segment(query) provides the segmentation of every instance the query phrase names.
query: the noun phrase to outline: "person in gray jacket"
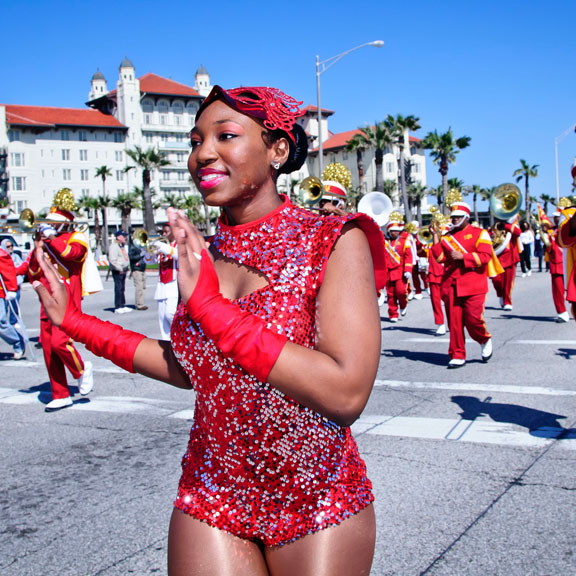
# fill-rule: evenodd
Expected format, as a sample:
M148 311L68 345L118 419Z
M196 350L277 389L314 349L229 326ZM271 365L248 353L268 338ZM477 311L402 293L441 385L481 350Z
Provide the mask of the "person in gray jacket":
M112 273L114 284L114 312L118 314L132 312L131 308L126 307L125 294L125 286L126 278L129 266L129 259L127 247L127 233L122 230L117 230L115 234L116 241L109 247L108 257L110 269Z

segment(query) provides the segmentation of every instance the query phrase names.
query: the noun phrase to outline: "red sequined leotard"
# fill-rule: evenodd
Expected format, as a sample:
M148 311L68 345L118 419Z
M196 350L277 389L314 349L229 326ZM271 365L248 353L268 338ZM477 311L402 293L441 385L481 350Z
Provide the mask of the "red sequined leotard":
M266 383L260 382L226 357L188 316L185 307L180 305L172 325L172 345L177 358L193 384L196 393L195 412L188 448L182 462L183 471L175 504L177 508L213 526L242 538L261 541L267 546L281 545L329 526L338 524L372 502L371 483L349 428L342 428L314 411L299 404ZM314 349L316 300L326 262L344 224L353 217L321 216L294 206L286 198L281 206L260 220L243 225L231 227L220 221L212 244L221 254L245 266L254 268L267 277L269 285L235 301L238 306L268 321L268 327L285 335L299 345ZM359 224L371 235L376 225L364 215L355 215Z

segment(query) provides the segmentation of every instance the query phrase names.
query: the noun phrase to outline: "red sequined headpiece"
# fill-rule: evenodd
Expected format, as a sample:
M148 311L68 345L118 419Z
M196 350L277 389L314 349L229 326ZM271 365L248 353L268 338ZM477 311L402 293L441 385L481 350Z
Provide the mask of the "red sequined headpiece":
M221 100L239 112L262 121L263 125L270 130L282 130L295 142L292 132L296 119L305 113L298 107L304 102L298 101L275 88L265 87L243 87L227 90L215 85L201 105L196 115L196 121L206 107L216 100Z

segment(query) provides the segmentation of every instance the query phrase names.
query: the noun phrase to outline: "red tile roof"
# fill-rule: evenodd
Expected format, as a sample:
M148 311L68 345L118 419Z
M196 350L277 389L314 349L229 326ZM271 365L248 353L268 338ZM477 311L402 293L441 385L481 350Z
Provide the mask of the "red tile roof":
M334 134L329 138L323 142L323 150L325 151L329 149L338 149L346 147L347 143L351 138L357 134L362 134L360 129L351 130ZM408 140L412 143L417 143L421 140L417 138L410 135ZM317 151L317 148L313 149Z
M309 105L301 109L307 114L317 116L317 106ZM334 114L334 111L323 108L320 110L322 110L323 116L329 116Z
M200 94L193 88L166 78L150 73L148 73L139 78L141 92L156 94L176 95L187 96L193 96L200 97Z
M104 114L98 111L89 109L60 108L37 106L5 105L6 111L6 119L8 124L44 127L52 127L57 125L68 126L81 126L90 127L95 126L113 128L127 128L113 116Z

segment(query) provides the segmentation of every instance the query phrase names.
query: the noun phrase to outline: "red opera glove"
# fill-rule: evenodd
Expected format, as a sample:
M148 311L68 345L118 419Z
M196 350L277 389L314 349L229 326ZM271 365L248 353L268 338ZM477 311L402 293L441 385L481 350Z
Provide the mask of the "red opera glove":
M265 321L241 309L228 299L224 298L220 292L218 278L207 251L203 249L200 265L200 274L195 288L186 306L189 315L225 355L231 358L250 374L262 382L266 382L270 372L287 340L286 336L275 333L266 327Z
M104 357L125 370L134 373L133 360L136 349L145 336L141 334L124 329L117 325L80 312L69 302L62 324L59 327L74 340L83 343L89 351L100 357Z

